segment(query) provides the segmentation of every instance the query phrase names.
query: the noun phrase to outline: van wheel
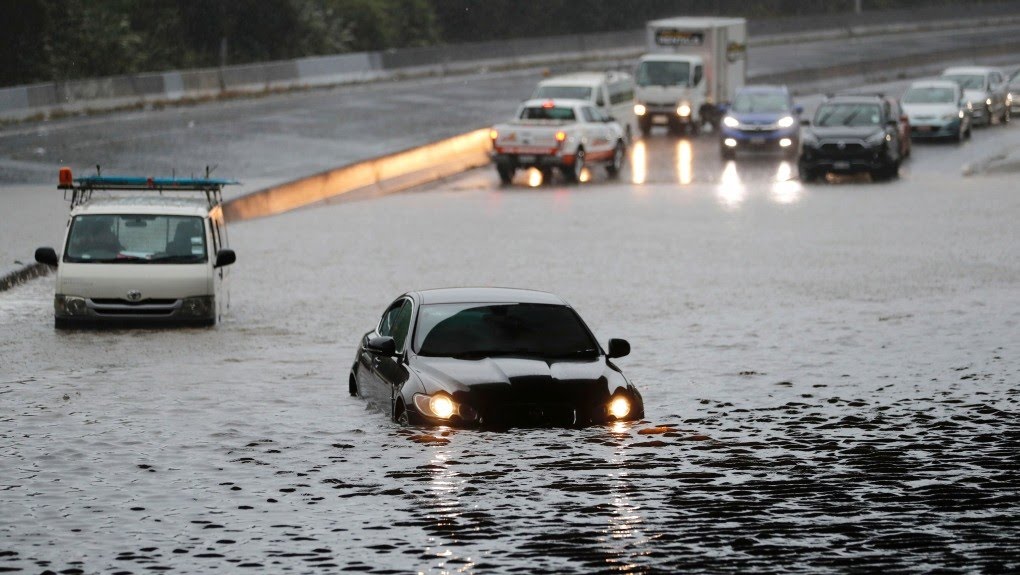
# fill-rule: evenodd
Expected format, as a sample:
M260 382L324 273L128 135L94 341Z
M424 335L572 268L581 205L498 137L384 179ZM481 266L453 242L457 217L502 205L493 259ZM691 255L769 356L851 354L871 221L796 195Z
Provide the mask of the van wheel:
M615 146L611 163L606 168L607 172L610 177L615 177L619 175L625 161L626 153L624 142L620 141Z
M515 172L515 170L513 167L504 165L497 165L496 169L502 184L507 185L511 183Z
M572 166L564 166L562 169L564 175L568 182L573 183L579 183L585 166L585 153L583 148L578 148L575 155L575 159Z

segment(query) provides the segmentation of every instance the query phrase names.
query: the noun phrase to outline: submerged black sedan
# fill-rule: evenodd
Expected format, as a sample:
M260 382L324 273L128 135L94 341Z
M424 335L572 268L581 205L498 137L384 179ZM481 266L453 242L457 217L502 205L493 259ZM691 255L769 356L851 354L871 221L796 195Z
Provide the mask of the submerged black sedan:
M643 398L611 360L628 354L631 348L625 340L611 339L605 351L572 307L555 295L539 291L499 288L452 288L412 292L401 296L386 309L377 327L363 336L349 377L350 394L365 397L401 424L479 427L586 425L643 418Z

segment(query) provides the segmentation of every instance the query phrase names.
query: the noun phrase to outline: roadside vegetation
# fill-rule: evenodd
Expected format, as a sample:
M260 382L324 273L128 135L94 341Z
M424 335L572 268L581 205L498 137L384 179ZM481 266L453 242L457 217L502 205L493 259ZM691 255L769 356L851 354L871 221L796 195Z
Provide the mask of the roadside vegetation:
M755 18L853 11L855 0L812 2L793 0L550 0L535 3L516 0L0 0L0 7L8 17L0 20L0 36L6 40L0 48L0 86L178 69L210 67L337 53L417 47L512 38L641 28L649 18L687 14L739 14ZM947 0L862 0L865 10L956 4Z

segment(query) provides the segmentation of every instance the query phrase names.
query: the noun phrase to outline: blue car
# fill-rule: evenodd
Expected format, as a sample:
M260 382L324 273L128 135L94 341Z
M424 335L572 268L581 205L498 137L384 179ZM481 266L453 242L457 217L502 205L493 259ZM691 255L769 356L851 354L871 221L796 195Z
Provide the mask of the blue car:
M785 86L747 86L739 90L720 125L720 150L724 159L733 159L738 151L759 151L780 152L788 157L796 157L799 152L800 115L803 111L801 107L794 105L791 94Z

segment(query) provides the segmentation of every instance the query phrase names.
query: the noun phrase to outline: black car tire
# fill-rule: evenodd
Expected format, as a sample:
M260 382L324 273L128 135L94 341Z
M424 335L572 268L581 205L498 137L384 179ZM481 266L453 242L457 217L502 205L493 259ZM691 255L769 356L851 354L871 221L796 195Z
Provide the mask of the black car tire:
M504 165L497 165L496 169L502 184L507 185L511 183L516 170L512 166Z
M626 155L626 149L624 144L622 141L618 141L614 149L611 162L606 167L606 171L610 177L617 177L622 169L623 167Z
M721 157L725 160L734 160L736 156L736 152L732 149L725 146L726 145L721 145L720 148Z
M551 184L553 176L553 169L549 167L540 167L539 170L542 176L542 184L547 185Z
M349 377L349 392L350 396L355 397L359 396L357 382L355 374L352 371Z
M583 148L578 148L575 154L576 155L572 166L562 166L562 172L569 183L580 183L581 175L585 166L585 153Z

